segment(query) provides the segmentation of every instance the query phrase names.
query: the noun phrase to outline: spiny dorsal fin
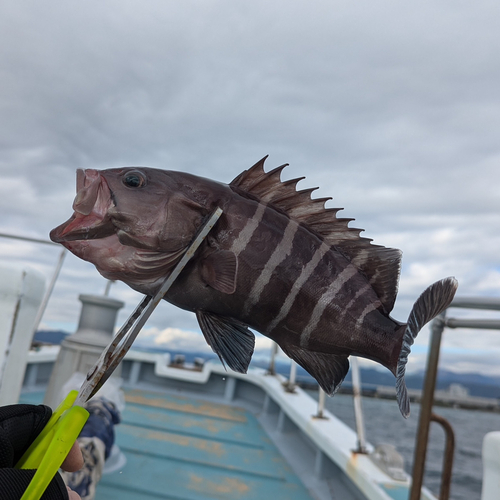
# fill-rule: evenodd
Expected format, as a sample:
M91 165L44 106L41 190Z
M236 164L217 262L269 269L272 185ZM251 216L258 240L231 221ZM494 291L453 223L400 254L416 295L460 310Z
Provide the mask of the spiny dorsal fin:
M266 156L249 169L243 172L232 181L230 185L261 200L285 212L292 218L306 226L321 237L325 242L340 249L368 278L374 290L377 294L387 314L392 310L397 293L400 272L401 254L399 250L370 244L371 239L360 237L361 229L348 227L349 222L355 219L343 218L337 218L337 214L342 208L325 208L325 202L332 198L324 198L312 199L311 194L316 188L310 188L297 191L296 185L303 177L283 182L280 179L280 174L287 164L278 167L266 173L264 167Z

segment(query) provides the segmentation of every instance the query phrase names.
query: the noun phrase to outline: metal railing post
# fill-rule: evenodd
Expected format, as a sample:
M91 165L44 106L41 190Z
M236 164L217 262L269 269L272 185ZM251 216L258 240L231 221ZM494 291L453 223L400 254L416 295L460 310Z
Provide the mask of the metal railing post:
M413 470L413 480L409 500L420 500L422 486L425 467L425 463L428 441L429 431L438 367L441 340L445 324L445 311L438 316L431 322L431 339L427 362L425 382L422 397L419 424L414 455Z
M269 375L274 375L276 374L275 361L278 350L278 344L274 342L272 342L271 353L269 367L267 373Z
M297 366L296 362L292 360L291 362L289 379L289 383L290 387L294 387L296 383L296 380Z
M324 415L325 402L326 398L326 394L324 390L320 387L319 386L318 405L318 409L317 414L312 417L314 418L323 419L327 418Z
M283 383L284 388L287 392L294 393L295 391L296 382L297 364L295 361L291 360L289 379L289 380Z
M37 315L34 322L33 331L33 337L38 329L46 309L49 300L58 277L64 261L67 252L67 248L63 248L59 256L57 264L48 287L44 295L40 306L38 310Z
M358 361L357 357L353 356L350 357L352 379L353 395L353 399L357 433L358 441L358 446L355 452L365 454L367 453L364 421L362 408L361 393L361 379Z
M113 284L117 282L114 280L107 280L106 287L105 286L104 296L109 296L110 289Z

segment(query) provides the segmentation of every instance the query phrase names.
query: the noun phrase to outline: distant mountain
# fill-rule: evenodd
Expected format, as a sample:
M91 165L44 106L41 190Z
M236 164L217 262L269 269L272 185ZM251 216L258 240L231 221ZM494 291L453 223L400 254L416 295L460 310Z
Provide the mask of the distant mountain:
M201 358L207 361L209 360L218 359L218 356L214 353L191 351L170 350L163 347L151 346L138 343L138 345L134 344L133 349L137 351L164 354L169 353L172 357L178 354L185 356L185 362L189 363L193 362L195 358Z
M447 389L452 384L459 384L467 388L471 396L485 397L490 398L500 398L500 377L487 376L475 373L458 373L447 370L439 370L436 385L437 390ZM380 385L391 386L395 384L395 379L389 371L384 372L371 368L361 368L361 378L363 385L367 386L372 385ZM423 389L425 373L421 372L406 375L406 383L409 389ZM349 372L345 380L346 383L351 383L351 374Z
M439 370L436 388L445 390L452 384L459 384L467 388L471 396L494 398L500 398L500 377L487 376L475 373L458 373L447 370ZM385 386L395 386L395 377L387 370L380 370L372 368L360 368L363 387L368 388L380 385ZM134 343L134 349L149 352L177 354L184 354L187 363L192 363L195 358L202 358L206 360L218 360L217 354L204 352L171 350L149 344ZM60 344L69 333L62 331L43 330L35 332L34 343L39 344ZM406 375L406 383L409 389L422 389L424 382L424 371ZM276 358L276 371L287 377L290 370L290 361L283 358ZM300 366L297 369L297 380L308 383L316 384L315 380ZM251 361L251 366L267 369L270 361L260 358ZM352 382L350 370L343 384L348 387Z
M59 345L70 333L60 330L40 330L35 333L33 340L33 344L38 345L50 344L51 345Z
M457 373L446 370L439 370L436 389L446 389L452 384L460 384L468 389L471 396L494 398L500 398L500 377L492 377L474 373ZM362 385L366 388L377 386L395 386L395 377L387 370L379 370L372 368L360 368ZM164 348L137 346L142 350L153 352L170 352L171 355L184 354L188 363L192 362L195 357L215 360L219 358L214 354L208 354L204 352L189 352L169 351ZM424 382L424 371L406 375L407 386L411 389L422 389ZM276 358L276 371L288 378L290 370L290 361L283 358ZM316 384L316 380L301 367L297 366L297 380L306 383ZM252 361L251 366L265 369L269 368L269 361L261 358ZM349 371L343 384L347 386L352 384L351 372Z

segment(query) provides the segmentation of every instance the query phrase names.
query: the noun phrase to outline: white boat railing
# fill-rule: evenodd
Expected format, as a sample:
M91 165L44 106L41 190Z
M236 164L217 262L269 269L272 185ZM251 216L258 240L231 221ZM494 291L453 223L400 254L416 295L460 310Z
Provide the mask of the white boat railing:
M352 377L353 398L356 428L358 439L358 446L354 452L358 453L367 454L364 420L361 398L361 377L357 357L351 356L350 360ZM296 385L297 369L297 363L291 359L290 371L288 379L283 385L288 392L293 392ZM326 393L319 386L318 391L318 408L317 413L313 416L316 418L325 418L324 414L326 397ZM278 344L273 341L270 356L270 362L268 370L268 374L276 375L276 358L278 351Z
M320 387L319 389L318 400L318 408L317 413L314 417L319 419L323 419L326 418L324 414L326 399L326 394L324 390Z

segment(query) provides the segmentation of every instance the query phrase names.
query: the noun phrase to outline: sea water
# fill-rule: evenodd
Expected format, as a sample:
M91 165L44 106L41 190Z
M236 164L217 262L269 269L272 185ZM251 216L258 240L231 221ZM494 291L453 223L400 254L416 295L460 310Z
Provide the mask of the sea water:
M454 500L479 500L481 496L482 472L482 459L481 454L483 437L486 433L500 430L500 414L482 411L435 407L433 412L449 420L455 432L455 448L450 498ZM411 403L411 416L406 420L401 416L396 401L371 398L363 398L362 402L365 425L366 439L375 446L384 443L393 445L405 459L405 471L411 474L420 407L418 403ZM438 497L439 493L445 439L444 432L438 423L431 422L430 436L428 445L424 485ZM352 396L338 394L331 398L327 398L326 408L350 427L355 429L355 421ZM312 397L317 398L317 391L308 391Z

